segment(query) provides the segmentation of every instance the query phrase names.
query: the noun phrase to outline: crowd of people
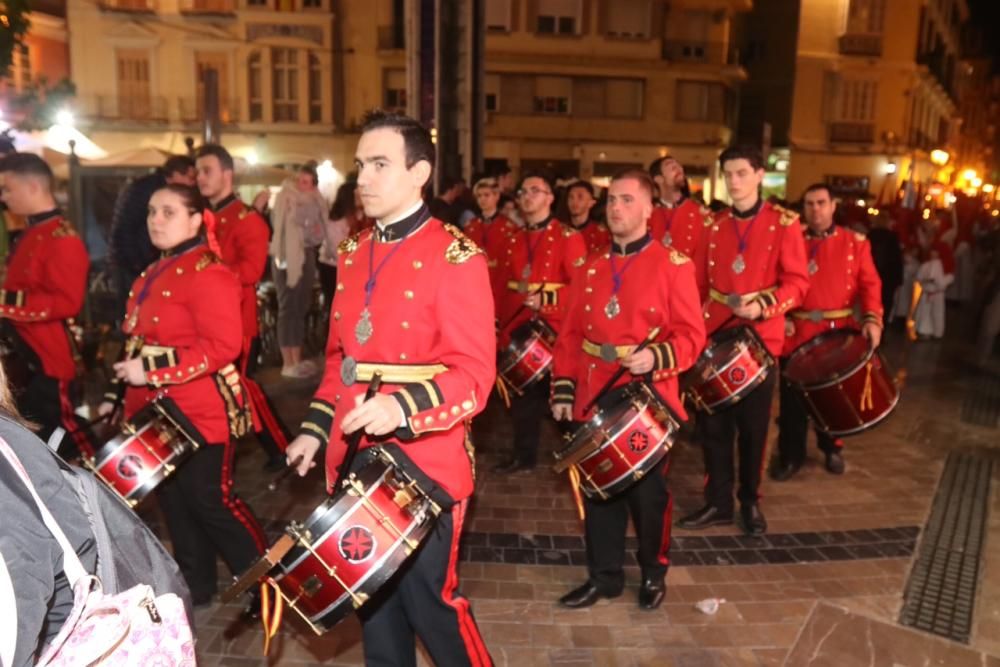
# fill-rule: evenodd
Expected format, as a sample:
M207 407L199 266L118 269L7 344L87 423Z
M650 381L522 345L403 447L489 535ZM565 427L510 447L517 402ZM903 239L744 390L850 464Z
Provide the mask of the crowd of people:
M732 206L707 208L691 188L682 164L671 156L616 174L602 192L582 179L558 182L546 172L526 172L515 185L509 169L475 178L471 189L460 179L443 178L438 198L424 198L434 170L434 145L426 129L407 117L377 112L367 117L356 152L356 170L329 205L319 192L315 165L304 165L276 191L244 204L234 192L234 159L223 146L206 144L192 156L171 156L156 173L129 183L118 198L110 243L120 294L120 322L125 344L98 412L109 420L142 418L153 405L179 412L196 448L157 492L175 556L197 607L211 603L217 592L216 555L238 576L268 547L254 513L233 490L235 442L254 432L274 469L292 465L305 476L321 456L329 491L351 457L353 433L363 449L395 443L400 467L434 483L441 514L412 563L378 600L360 609L368 664L414 664L417 635L438 664L491 664L467 600L459 592L455 556L475 478L469 423L488 401L499 368L513 429L508 455L491 472L511 476L538 466L543 421L551 417L567 435L639 391L679 423L693 419L707 474L703 505L676 522L689 530L734 523L749 536L768 531L759 495L775 385L779 396L778 451L769 473L779 483L799 473L807 454L808 411L791 386L772 371L725 409L709 410L682 399L680 378L713 341L744 328L783 369L793 351L825 331L856 328L874 350L893 316L908 320L923 340L944 336L947 298L978 305L980 361L989 361L1000 325L997 220L975 200L961 198L952 211L934 213L894 206L876 212L837 204L831 187L817 183L803 192L801 214L760 194L765 162L754 147L730 146L718 160ZM37 155L13 154L0 159L0 193L12 237L0 301L5 370L15 393L10 402L0 390L0 414L38 424L38 434L68 458L92 456L99 445L77 415L80 358L73 329L87 289L88 251L56 203L52 171ZM631 515L639 540L639 608L655 610L665 597L673 507L666 455L621 493L583 498L588 579L558 600L565 608L585 607L623 592L626 525ZM281 374L294 379L322 375L305 418L292 437L254 377L259 342L257 286L267 273L276 285ZM504 353L524 343L526 336L545 342L553 356L550 371L517 384L508 373ZM330 322L322 368L304 354L305 320L318 282ZM816 438L829 474L844 474L843 442L819 429Z

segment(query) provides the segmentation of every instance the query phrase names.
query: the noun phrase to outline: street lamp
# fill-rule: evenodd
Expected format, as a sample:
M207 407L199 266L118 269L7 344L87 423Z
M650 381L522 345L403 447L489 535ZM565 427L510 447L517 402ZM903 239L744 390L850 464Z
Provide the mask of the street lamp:
M56 124L67 127L73 127L75 120L71 111L65 108L58 111L56 115Z
M948 163L950 156L948 152L941 149L935 149L930 152L930 159L932 163L940 167L942 167Z
M897 165L895 161L889 161L885 167L885 173L888 175L892 175L896 174L898 169Z

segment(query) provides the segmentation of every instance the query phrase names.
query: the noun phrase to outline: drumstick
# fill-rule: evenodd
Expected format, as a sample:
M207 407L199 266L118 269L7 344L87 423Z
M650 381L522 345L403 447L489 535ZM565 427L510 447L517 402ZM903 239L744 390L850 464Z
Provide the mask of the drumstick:
M499 327L500 332L514 321L527 307L527 303L523 303L506 322ZM526 296L530 297L541 293L544 287L544 283Z
M275 491L279 484L296 471L297 466L301 463L304 456L300 455L287 464L286 468L278 473L268 485L267 489L272 492Z
M626 372L626 368L623 364L615 372L612 376L586 406L583 412L586 415ZM651 344L661 331L661 327L654 327L643 341L633 350L631 354L635 354L642 351Z
M347 476L354 458L360 445L360 441L364 434L364 430L360 428L348 436L346 454L337 472L337 480L331 488L336 490L340 487L341 483ZM364 401L371 400L378 392L380 388L382 380L382 372L376 371L373 376L366 391Z

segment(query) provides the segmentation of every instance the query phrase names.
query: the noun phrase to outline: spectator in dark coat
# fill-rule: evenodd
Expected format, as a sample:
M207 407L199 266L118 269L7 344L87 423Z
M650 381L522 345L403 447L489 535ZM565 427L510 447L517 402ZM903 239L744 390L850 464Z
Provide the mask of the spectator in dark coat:
M882 283L882 299L886 325L890 322L892 317L895 293L903 281L903 256L898 236L890 229L889 224L890 219L887 213L881 211L874 221L873 226L868 234L874 263Z

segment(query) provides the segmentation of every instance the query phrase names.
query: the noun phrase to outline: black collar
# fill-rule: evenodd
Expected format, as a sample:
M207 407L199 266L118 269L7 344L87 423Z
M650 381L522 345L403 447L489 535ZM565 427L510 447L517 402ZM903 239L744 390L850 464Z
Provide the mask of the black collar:
M26 222L29 227L39 225L63 214L59 208L55 208L44 212L33 214L26 217Z
M215 212L219 212L231 204L238 199L237 195L234 193L230 193L228 196L219 201L216 205L212 206L212 210Z
M756 215L760 210L763 204L763 200L759 198L756 204L752 208L747 211L740 211L734 207L731 208L733 217L741 219L749 219Z
M199 235L196 236L183 242L172 248L165 250L161 253L161 257L168 257L182 254L195 247L204 243L204 239Z
M578 226L571 221L570 223L573 228L579 231L584 229L593 223L593 220L588 217L584 222L584 223Z
M550 215L542 221L538 223L532 224L525 222L525 229L530 232L542 230L546 228L553 219L553 217L550 213Z
M487 216L484 212L481 216L481 221L485 224L489 224L493 222L499 214L499 208L491 216Z
M813 239L819 239L828 237L833 235L836 233L837 227L836 223L830 225L827 229L821 232L815 232L807 226L806 231L806 237Z
M625 245L624 248L614 241L612 243L612 251L615 255L626 256L637 253L647 246L652 241L650 234L647 232L643 237Z
M427 205L423 204L412 214L398 221L385 226L384 228L376 224L375 229L376 239L381 242L388 242L401 240L409 235L424 223L430 216Z

